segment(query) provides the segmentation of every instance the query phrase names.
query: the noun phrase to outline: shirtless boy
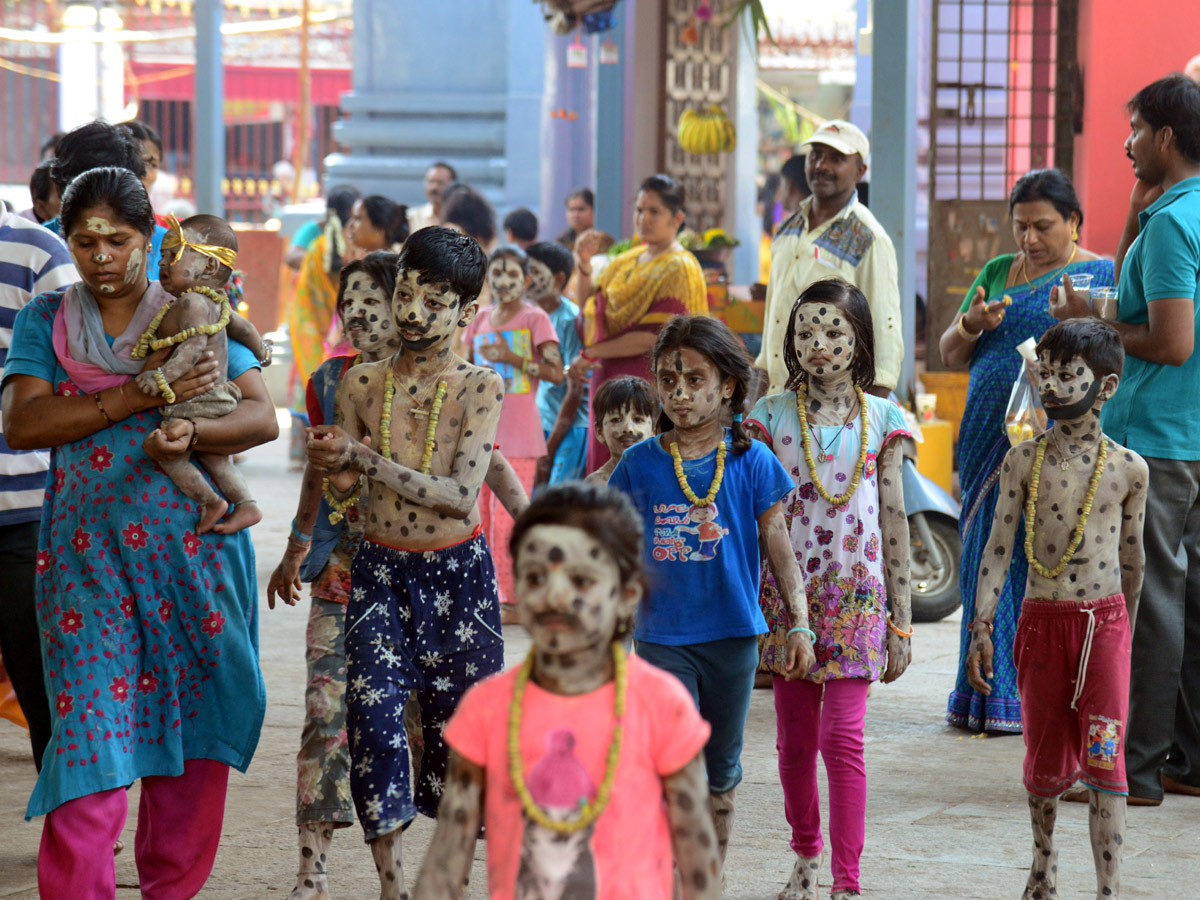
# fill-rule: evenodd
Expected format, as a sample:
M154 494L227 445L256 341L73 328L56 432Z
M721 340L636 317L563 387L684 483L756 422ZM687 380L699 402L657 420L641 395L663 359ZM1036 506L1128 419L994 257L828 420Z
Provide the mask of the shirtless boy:
M228 356L227 336L246 346L269 365L269 351L255 326L231 308L223 287L230 279L237 254L236 235L225 220L212 215L196 215L180 223L173 216L163 241L159 283L176 298L153 323L133 355L174 345L170 358L158 369L143 372L136 378L139 388L150 397L169 392L167 385L194 366L206 351L212 351L223 372ZM190 427L191 440L194 444L195 418L219 418L234 411L242 397L239 388L230 380L191 400L163 407L161 428L149 434L142 446L181 490L203 508L196 534L212 531L229 534L258 523L263 517L242 476L228 455L197 453L195 459L221 491L219 495L191 462L191 453L168 460L158 452L158 431L170 438L180 439L179 429ZM222 520L232 503L234 512Z
M1089 791L1090 835L1097 876L1097 900L1118 897L1127 794L1123 747L1128 713L1131 629L1143 578L1142 531L1149 471L1142 458L1101 434L1100 409L1116 390L1125 355L1117 331L1099 319L1071 319L1049 328L1037 346L1040 399L1056 425L1045 436L1016 445L1004 458L997 507L980 572L977 607L967 664L970 684L986 696L992 672L992 620L1010 559L1014 526L1024 511L1027 530L1025 551L1031 566L1014 646L1026 748L1024 773L1034 837L1033 863L1022 900L1056 898L1057 856L1053 835L1059 796L1078 779Z
M347 611L347 722L352 763L351 787L358 814L381 875L382 900L400 900L403 893L400 830L420 812L434 817L445 780L448 752L441 732L467 687L503 666L499 607L491 555L480 530L477 497L490 462L504 388L496 371L468 364L450 350L456 329L470 324L485 274L485 257L474 240L448 228L430 227L412 234L400 255L393 305L402 348L388 359L359 365L338 385L334 425L311 429L307 454L314 467L326 473L335 508L349 503L366 475L367 515L364 540L352 566L352 589ZM421 706L425 743L419 783L411 788L407 743L400 713L414 690Z

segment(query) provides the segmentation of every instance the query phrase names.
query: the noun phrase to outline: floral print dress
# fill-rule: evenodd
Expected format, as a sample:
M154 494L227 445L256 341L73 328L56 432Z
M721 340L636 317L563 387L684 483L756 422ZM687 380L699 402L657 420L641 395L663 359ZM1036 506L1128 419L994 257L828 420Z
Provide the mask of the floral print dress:
M760 399L747 419L768 437L768 443L797 485L783 500L785 519L805 587L811 627L817 636L814 646L816 662L806 678L817 683L840 678L879 679L882 670L886 632L886 592L880 526L877 456L892 439L909 435L901 409L891 401L868 395L868 451L859 487L843 507L832 507L817 491L804 458L795 392L787 391ZM812 428L812 449L818 475L829 494L843 493L851 482L861 446L861 418L857 415L847 425ZM785 673L787 631L792 625L771 569L764 559L759 600L770 630L762 647L761 666L780 675ZM820 461L820 446L828 449L830 459Z

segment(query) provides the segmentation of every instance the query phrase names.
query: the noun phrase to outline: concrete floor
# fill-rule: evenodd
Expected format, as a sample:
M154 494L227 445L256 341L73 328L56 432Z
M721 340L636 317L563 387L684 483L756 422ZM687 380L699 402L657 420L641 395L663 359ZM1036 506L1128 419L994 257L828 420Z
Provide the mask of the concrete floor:
M1021 737L975 738L944 725L942 715L957 663L958 618L917 627L912 668L895 685L874 687L867 713L867 765L871 790L862 874L864 897L903 900L919 898L1020 898L1031 849L1026 804L1020 784ZM303 712L305 606L269 610L262 604L261 643L269 706L258 752L248 773L231 777L222 843L213 874L200 896L209 900L286 898L296 872L294 812L295 757ZM744 777L728 864L728 897L732 900L773 900L790 873L792 862L776 769L774 713L769 690L755 692L746 733ZM1162 807L1130 809L1125 851L1125 898L1200 899L1200 799L1169 795ZM21 818L35 778L24 733L8 722L0 721L0 898L35 898L40 821L25 823ZM261 590L278 560L294 510L300 476L285 472L283 440L249 453L243 469L267 516L254 530ZM1061 854L1059 888L1063 899L1096 896L1084 805L1064 804L1058 830ZM378 896L373 863L356 827L337 833L328 862L334 900ZM125 853L117 859L118 898L136 899L137 876L132 851L138 788L131 789ZM422 818L405 834L410 886L434 826ZM520 628L505 628L509 664L522 655L528 644ZM468 897L486 897L481 843ZM828 861L821 875L822 897L828 896Z

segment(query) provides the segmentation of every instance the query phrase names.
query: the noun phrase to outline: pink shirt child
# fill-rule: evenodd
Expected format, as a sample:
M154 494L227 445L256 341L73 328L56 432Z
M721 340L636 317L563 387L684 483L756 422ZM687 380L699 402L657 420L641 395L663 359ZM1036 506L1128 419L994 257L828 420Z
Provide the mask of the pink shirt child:
M525 818L509 774L508 719L517 670L510 670L479 683L468 691L444 733L446 742L464 758L486 770L485 812L489 895L493 900L509 900L524 895L521 886L551 879L561 891L595 885L587 894L599 900L671 900L673 885L673 859L662 779L682 769L705 746L710 730L682 685L672 676L631 655L628 660L627 698L620 758L608 806L593 825L562 840ZM521 745L526 784L534 800L551 817L574 818L581 801L591 801L603 780L613 729L614 682L580 697L548 693L530 680L524 694Z
M491 323L492 307L481 309L464 331L464 341L472 354L475 364L494 367L505 380L505 394L496 439L506 457L535 459L546 454L545 438L536 401L539 379L522 374L519 369L504 363L490 363L479 351L479 347L494 340L492 335L500 333L514 352L538 362L543 360L537 348L547 342L558 342L558 335L548 314L539 307L526 303L517 315L497 330Z

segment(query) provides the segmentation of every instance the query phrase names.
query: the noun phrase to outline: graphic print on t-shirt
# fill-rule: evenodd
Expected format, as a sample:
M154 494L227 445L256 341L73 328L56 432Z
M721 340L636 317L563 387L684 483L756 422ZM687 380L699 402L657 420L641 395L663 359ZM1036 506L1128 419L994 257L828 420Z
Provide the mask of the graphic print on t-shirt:
M719 524L719 511L716 503L705 506L682 504L657 504L653 506L654 520L654 540L653 553L655 561L709 561L716 558L718 545L723 537L730 531Z
M516 900L594 900L597 894L596 866L591 842L595 823L568 835L558 835L526 818L515 892ZM582 762L575 756L576 736L570 729L561 728L548 731L545 738L547 753L529 770L527 786L532 799L552 820L565 821L578 817L581 806L591 801L596 793L596 786Z
M529 359L533 358L531 331L526 328L522 328L474 335L473 342L474 358L479 364L492 367L500 374L504 381L506 393L528 394L531 389L531 381L528 375L508 363L490 361L482 354L482 348L486 345L497 343L502 337L514 354Z

